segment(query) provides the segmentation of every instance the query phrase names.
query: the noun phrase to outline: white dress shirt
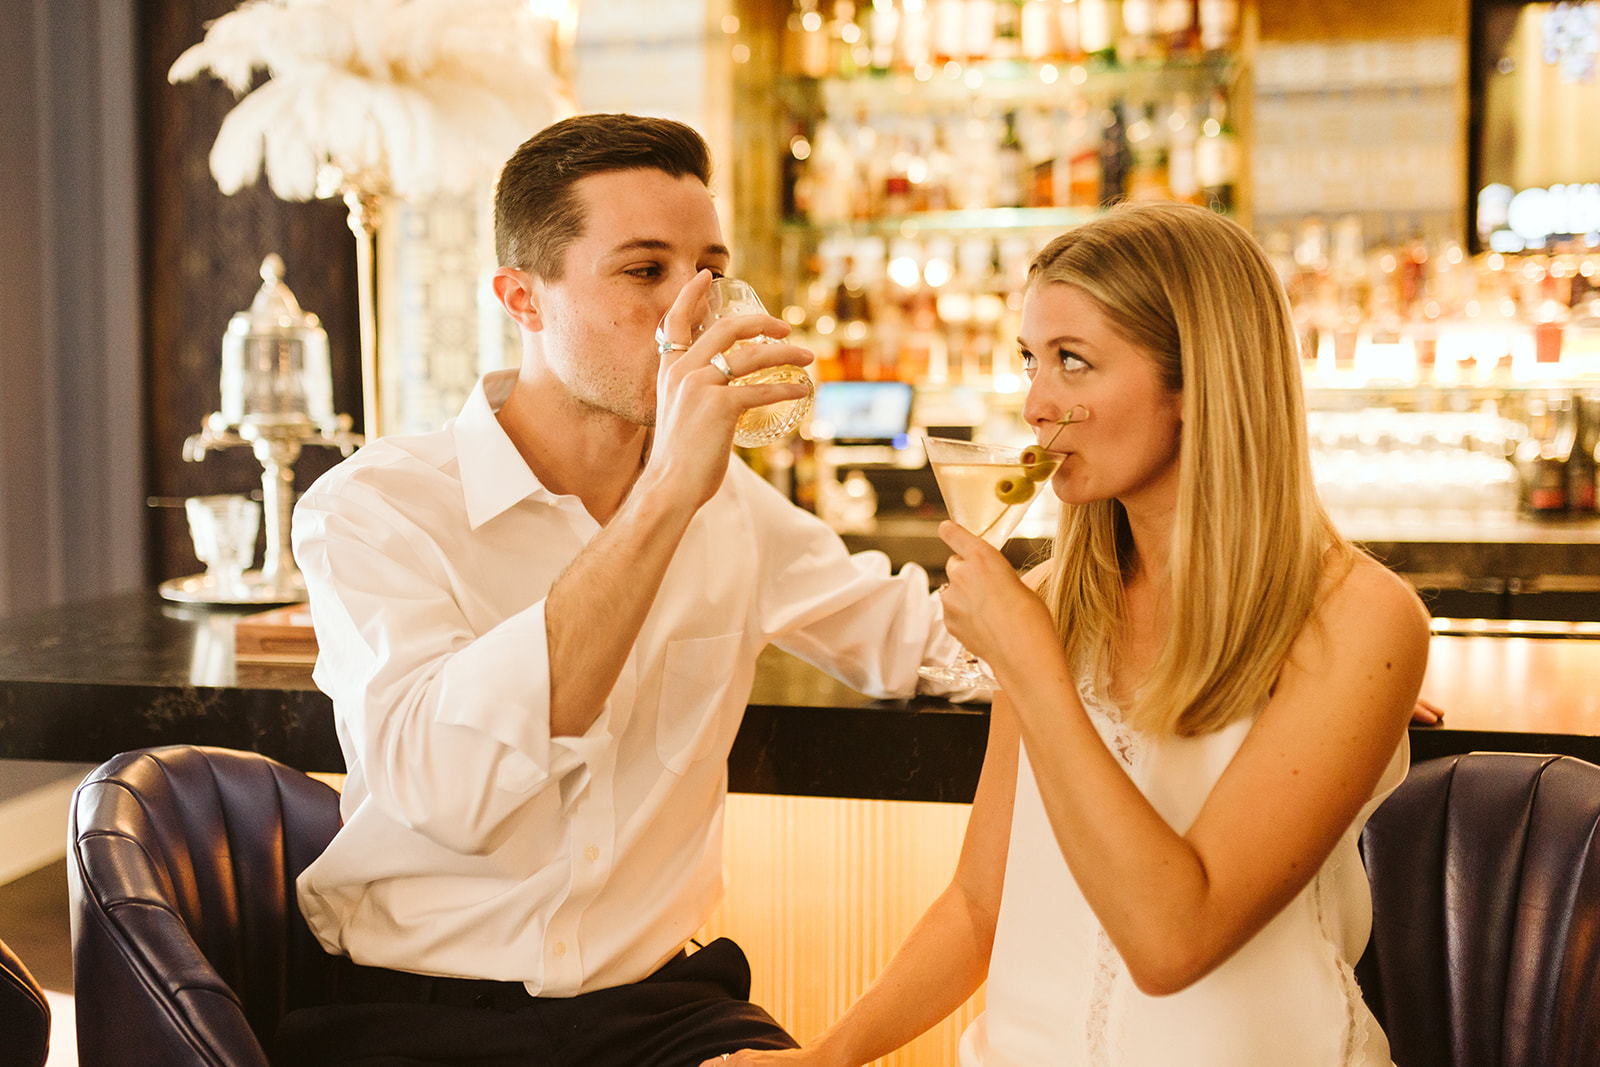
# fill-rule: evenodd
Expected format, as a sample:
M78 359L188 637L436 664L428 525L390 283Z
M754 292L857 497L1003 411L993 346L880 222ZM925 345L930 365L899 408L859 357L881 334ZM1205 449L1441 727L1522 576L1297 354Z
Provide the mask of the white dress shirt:
M582 737L551 737L545 601L549 588L600 529L577 498L547 491L522 459L492 413L511 391L515 370L482 379L458 417L437 433L375 440L313 484L296 507L292 532L320 647L314 680L332 699L348 773L341 804L344 828L298 881L301 910L324 947L364 964L432 974L522 981L534 995L565 996L639 980L670 958L703 923L722 891L722 817L728 754L747 702L759 651L773 642L872 696L914 693L919 664L947 662L956 651L921 569L908 565L896 578L878 552L850 556L837 536L735 459L720 490L692 519L603 711Z

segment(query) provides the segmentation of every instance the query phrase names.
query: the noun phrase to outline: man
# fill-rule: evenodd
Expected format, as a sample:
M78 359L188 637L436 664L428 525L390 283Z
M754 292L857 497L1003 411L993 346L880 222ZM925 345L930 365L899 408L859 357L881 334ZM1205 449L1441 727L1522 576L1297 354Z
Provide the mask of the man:
M337 957L332 1005L292 1012L279 1032L279 1062L690 1064L739 1048L792 1048L793 1040L748 998L749 966L731 941L684 954L720 894L725 765L763 645L777 643L870 694L909 695L922 663L946 663L956 651L917 567L891 578L881 556L851 557L827 527L793 506L729 453L733 424L744 410L799 394L793 385L728 386L731 379L768 365L809 363L811 353L784 343L729 348L736 339L788 334L782 321L761 315L718 321L690 345L693 311L729 261L709 189L710 159L703 139L683 124L620 114L566 119L529 140L504 167L496 192L497 298L521 329L522 367L485 376L457 419L438 433L376 440L316 483L297 506L293 535L321 648L315 680L333 698L347 769L340 834L299 880L300 907L320 942Z

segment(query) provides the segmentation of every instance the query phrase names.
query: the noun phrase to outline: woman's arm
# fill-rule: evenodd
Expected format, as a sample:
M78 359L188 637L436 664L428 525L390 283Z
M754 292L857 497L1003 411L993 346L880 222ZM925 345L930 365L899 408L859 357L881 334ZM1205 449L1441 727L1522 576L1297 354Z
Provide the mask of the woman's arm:
M1017 716L1057 841L1078 884L1142 990L1157 995L1182 990L1218 966L1275 916L1314 876L1371 794L1408 725L1426 666L1428 619L1402 579L1364 558L1329 593L1295 643L1272 696L1186 834L1176 833L1153 808L1102 743L1085 714L1062 715L1061 708L1081 708L1065 665L1040 650L1056 641L1043 607L1025 606L1004 647L970 647L990 664Z
M1019 748L1017 721L997 708L991 715L987 748L957 868L949 886L929 906L880 975L846 1013L807 1048L790 1052L742 1051L725 1060L709 1061L707 1067L763 1067L776 1064L855 1065L867 1063L909 1042L961 1006L984 981L994 937L1008 851Z

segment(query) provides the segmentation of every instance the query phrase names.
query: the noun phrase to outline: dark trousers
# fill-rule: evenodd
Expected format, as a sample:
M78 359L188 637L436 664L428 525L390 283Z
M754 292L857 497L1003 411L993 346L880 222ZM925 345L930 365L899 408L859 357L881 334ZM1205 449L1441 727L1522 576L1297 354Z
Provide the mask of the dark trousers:
M750 970L740 946L723 937L690 955L675 958L641 982L566 998L532 998L519 983L437 978L337 962L329 1004L293 1010L281 1022L274 1041L272 1061L282 1067L470 1067L695 1067L705 1060L742 1048L783 1049L798 1045L765 1011L749 1002Z

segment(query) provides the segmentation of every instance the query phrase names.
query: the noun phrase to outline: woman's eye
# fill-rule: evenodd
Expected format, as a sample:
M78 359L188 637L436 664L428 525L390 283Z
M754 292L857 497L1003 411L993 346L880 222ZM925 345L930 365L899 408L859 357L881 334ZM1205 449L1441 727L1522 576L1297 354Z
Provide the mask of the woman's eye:
M1019 352L1022 368L1027 373L1033 373L1037 368L1037 359L1032 353L1025 350Z
M1064 369L1072 370L1079 369L1088 366L1087 362L1075 353L1066 349L1060 349L1057 354Z

